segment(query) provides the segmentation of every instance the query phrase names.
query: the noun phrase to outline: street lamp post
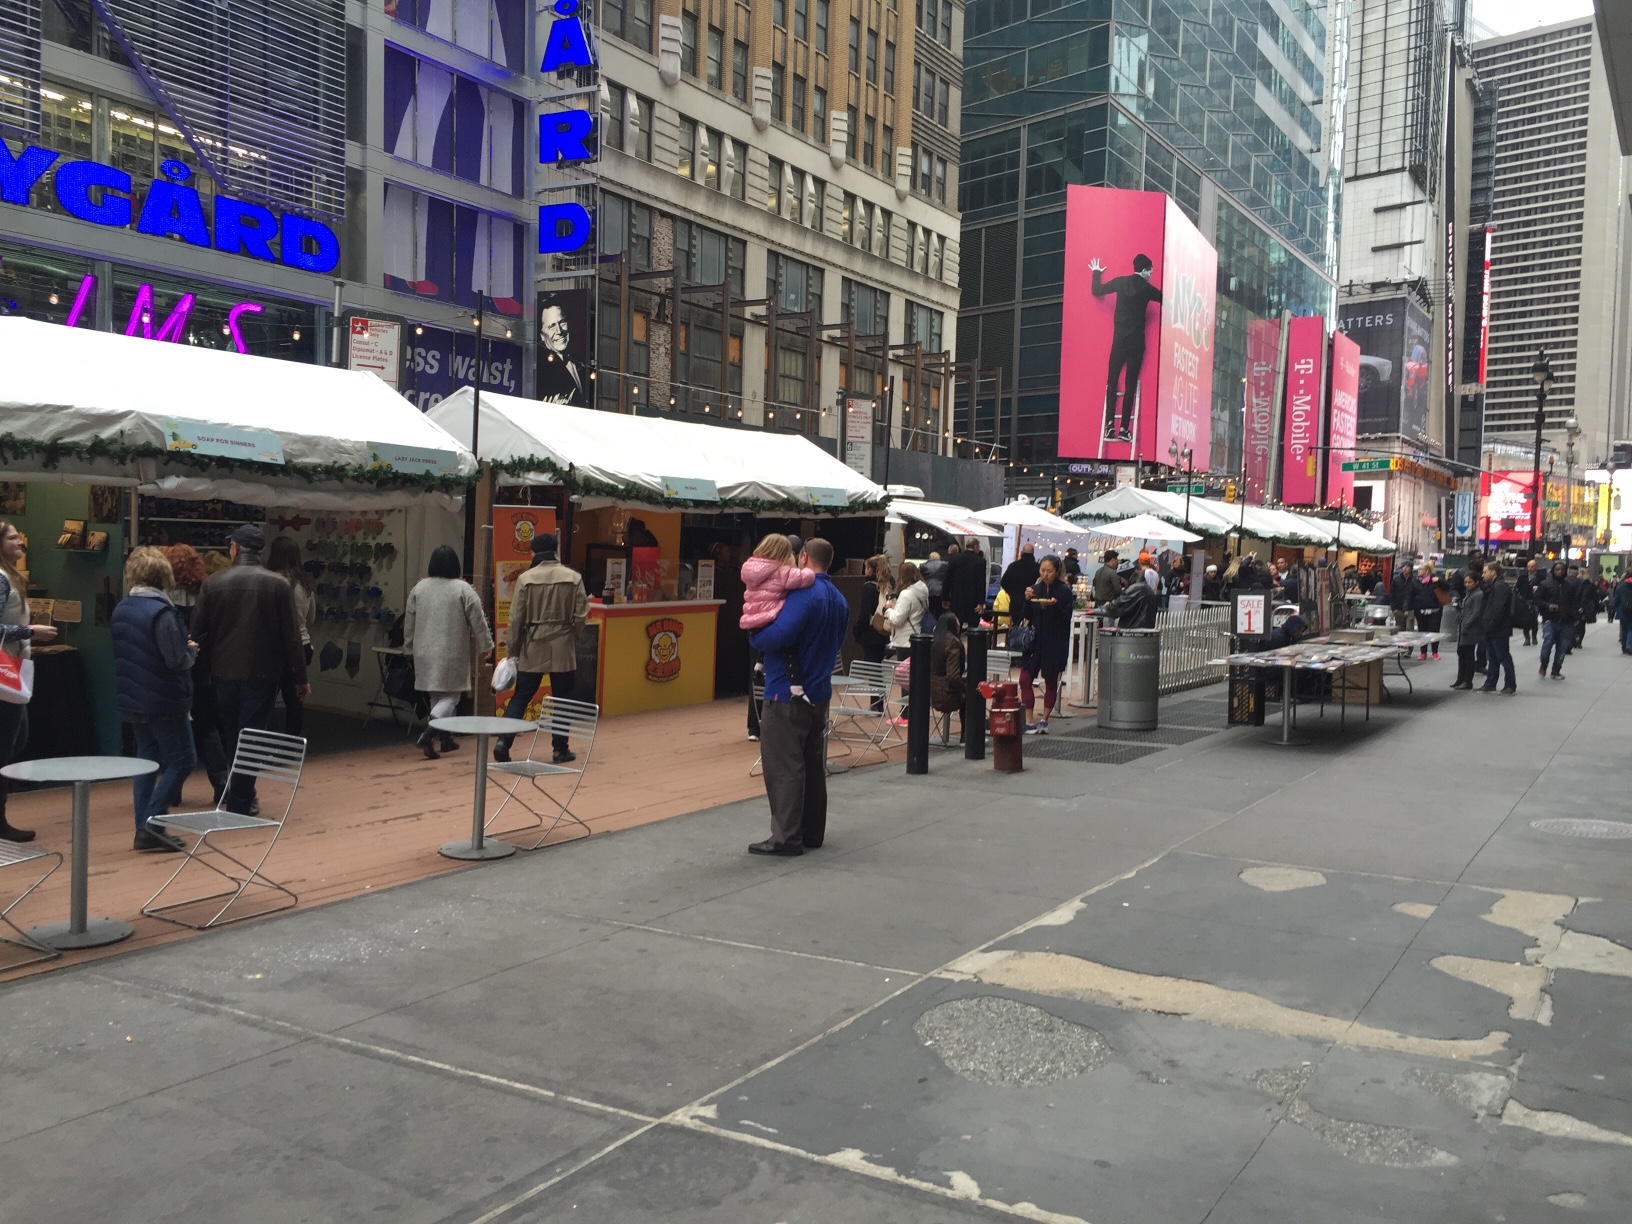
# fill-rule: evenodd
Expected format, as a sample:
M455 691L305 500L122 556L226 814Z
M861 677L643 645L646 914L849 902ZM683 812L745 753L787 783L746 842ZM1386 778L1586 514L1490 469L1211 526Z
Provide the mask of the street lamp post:
M1573 539L1573 466L1576 456L1576 444L1581 432L1578 418L1572 416L1565 421L1567 439L1566 446L1566 482L1564 502L1563 531L1563 555L1568 562Z
M1533 558L1537 552L1537 532L1543 500L1541 486L1541 457L1543 438L1545 405L1548 394L1553 384L1553 372L1543 346L1531 368L1531 375L1537 386L1533 474L1531 490L1532 509L1530 526L1528 555Z

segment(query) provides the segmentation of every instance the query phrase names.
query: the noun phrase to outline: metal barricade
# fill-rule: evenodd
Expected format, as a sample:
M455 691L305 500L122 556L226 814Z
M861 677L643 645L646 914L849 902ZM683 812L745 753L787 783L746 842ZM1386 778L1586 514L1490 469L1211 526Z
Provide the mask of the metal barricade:
M1099 618L1087 612L1075 612L1072 619L1070 651L1063 684L1064 700L1072 706L1085 708L1095 704L1097 673L1096 664Z
M1228 653L1228 607L1219 606L1196 608L1158 614L1156 628L1161 631L1160 693L1165 694L1219 682L1225 678L1226 667L1208 662Z

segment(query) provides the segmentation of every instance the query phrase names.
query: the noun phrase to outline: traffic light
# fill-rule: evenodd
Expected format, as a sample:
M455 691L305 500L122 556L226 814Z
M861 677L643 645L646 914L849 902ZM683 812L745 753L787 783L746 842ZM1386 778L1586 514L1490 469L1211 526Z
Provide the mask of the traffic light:
M1233 504L1237 498L1237 487L1234 481L1228 481L1225 485L1223 499L1227 503Z

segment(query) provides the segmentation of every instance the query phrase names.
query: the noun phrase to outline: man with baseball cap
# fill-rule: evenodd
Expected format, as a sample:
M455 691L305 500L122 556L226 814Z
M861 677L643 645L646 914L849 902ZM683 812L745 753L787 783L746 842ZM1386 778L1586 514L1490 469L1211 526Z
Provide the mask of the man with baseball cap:
M229 758L235 753L242 729L268 729L281 677L287 672L295 679L297 697L304 700L311 694L291 586L285 579L263 567L264 536L261 527L246 522L229 535L230 567L209 577L201 587L191 621L191 634L211 675L216 698L218 730ZM234 774L229 780L226 808L251 816L258 813L253 779Z

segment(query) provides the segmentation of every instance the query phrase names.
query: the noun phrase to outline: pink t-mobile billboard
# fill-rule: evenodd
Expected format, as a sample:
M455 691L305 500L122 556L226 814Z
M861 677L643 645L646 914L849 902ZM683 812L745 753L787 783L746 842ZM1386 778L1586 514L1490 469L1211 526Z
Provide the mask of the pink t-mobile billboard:
M1267 501L1271 449L1273 444L1273 418L1275 402L1275 380L1281 324L1278 319L1255 319L1248 322L1246 344L1247 369L1244 383L1243 499L1253 504Z
M1361 349L1357 343L1339 332L1332 336L1331 380L1327 475L1325 502L1353 505L1354 474L1342 470L1342 463L1354 460L1357 431Z
M1194 469L1209 468L1217 253L1166 194L1072 185L1067 192L1059 453L1063 457L1174 463L1171 447L1190 450Z
M1283 463L1281 501L1289 505L1315 505L1318 501L1318 465L1326 340L1324 319L1319 316L1302 316L1289 320L1285 412L1283 424Z

